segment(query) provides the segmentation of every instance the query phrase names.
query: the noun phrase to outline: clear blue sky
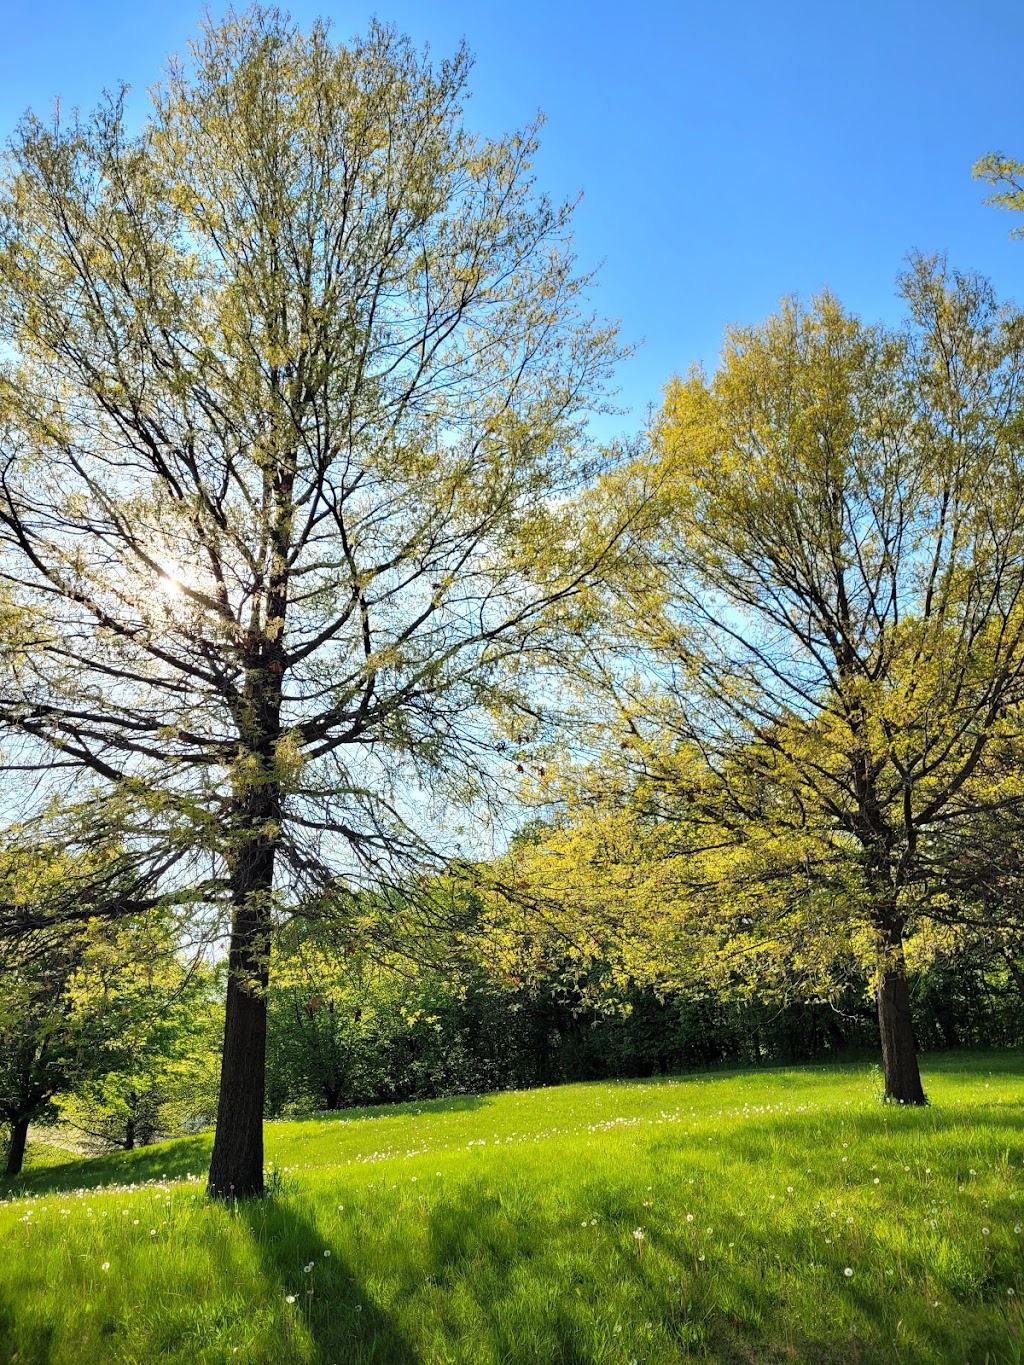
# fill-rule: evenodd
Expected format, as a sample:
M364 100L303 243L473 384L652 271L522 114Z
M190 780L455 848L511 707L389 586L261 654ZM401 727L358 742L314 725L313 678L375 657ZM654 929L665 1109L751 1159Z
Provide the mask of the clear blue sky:
M983 188L970 179L971 164L990 149L1024 157L1020 73L1024 44L1024 4L1017 0L778 0L675 0L583 4L575 0L521 0L513 5L464 0L393 0L376 8L302 0L289 8L301 23L326 14L339 40L363 30L374 12L443 56L464 36L477 58L469 120L490 133L520 125L542 109L548 118L537 176L554 198L584 192L577 219L577 247L583 264L603 264L594 302L601 313L621 320L624 339L645 343L618 376L633 427L668 377L697 359L713 362L725 323L759 320L788 292L808 296L826 284L865 318L895 318L894 279L910 249L946 250L953 264L990 274L1002 296L1024 298L1024 242L1009 241L1012 216L982 205ZM26 106L43 113L57 94L69 105L92 106L102 88L126 80L140 93L158 78L166 53L184 48L205 7L193 0L0 1L0 127L5 137Z

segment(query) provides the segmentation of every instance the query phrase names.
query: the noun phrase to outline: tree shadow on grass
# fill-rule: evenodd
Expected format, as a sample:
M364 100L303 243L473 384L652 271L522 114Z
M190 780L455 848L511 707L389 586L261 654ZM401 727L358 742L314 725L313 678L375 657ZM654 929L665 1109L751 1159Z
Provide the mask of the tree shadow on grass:
M0 1177L0 1198L19 1198L54 1192L97 1188L107 1185L139 1184L162 1179L177 1180L192 1174L205 1176L213 1135L202 1135L126 1151L120 1151L97 1157L81 1158L34 1168L30 1164L16 1177Z
M1024 1107L1006 1103L999 1105L994 1103L973 1105L970 1110L949 1106L905 1107L879 1104L876 1110L850 1110L832 1109L791 1117L772 1116L764 1121L752 1120L746 1129L735 1127L728 1133L728 1149L732 1158L757 1164L771 1148L797 1168L806 1165L803 1153L810 1149L817 1157L829 1153L837 1137L870 1145L913 1138L923 1143L962 1139L965 1166L972 1156L976 1165L978 1141L990 1133L995 1147L1016 1144L1024 1155ZM652 1145L652 1152L678 1145L678 1140L668 1136ZM832 1153L838 1161L855 1153L854 1147L845 1153L837 1147Z
M32 1323L27 1330L17 1322L14 1310L4 1298L0 1296L0 1361L18 1361L28 1365L48 1365L52 1358L52 1346L55 1330L53 1324L38 1320Z
M450 1194L431 1211L428 1224L427 1281L462 1305L458 1318L449 1317L441 1324L452 1340L466 1332L465 1310L467 1297L472 1300L479 1358L507 1362L530 1360L550 1365L595 1365L599 1361L626 1358L609 1352L608 1344L597 1342L587 1321L591 1283L577 1268L560 1264L557 1276L543 1251L547 1225L544 1215L536 1215L526 1207L520 1212L505 1204L498 1189L479 1185L459 1198ZM515 1300L523 1293L525 1277L532 1276L534 1282L527 1290L533 1307L529 1310Z
M304 1329L313 1341L321 1365L419 1365L420 1358L403 1332L373 1301L358 1278L292 1198L269 1195L262 1199L237 1202L235 1215L245 1223L260 1258L262 1272L268 1281L276 1284L284 1307L293 1314L297 1334ZM287 1305L288 1296L294 1296L294 1304Z

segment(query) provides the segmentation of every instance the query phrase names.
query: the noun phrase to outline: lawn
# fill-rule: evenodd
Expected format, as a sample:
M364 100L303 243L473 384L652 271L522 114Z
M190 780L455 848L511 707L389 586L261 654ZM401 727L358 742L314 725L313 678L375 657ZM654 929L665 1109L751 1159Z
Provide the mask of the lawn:
M220 1206L205 1200L202 1180L210 1142L205 1135L94 1161L33 1147L23 1176L0 1187L0 1361L70 1365L98 1362L356 1362L488 1365L664 1365L684 1359L727 1362L1024 1362L1024 1058L1019 1053L926 1057L927 1110L880 1105L873 1071L864 1065L762 1070L463 1097L267 1125L273 1194L261 1203Z

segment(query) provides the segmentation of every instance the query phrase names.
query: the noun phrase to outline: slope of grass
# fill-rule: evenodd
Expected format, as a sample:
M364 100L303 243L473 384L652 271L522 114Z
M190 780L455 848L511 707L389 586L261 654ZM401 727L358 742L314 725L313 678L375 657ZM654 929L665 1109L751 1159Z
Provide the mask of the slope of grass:
M262 1203L212 1206L201 1192L209 1139L203 1136L123 1155L35 1168L0 1189L0 1361L85 1365L95 1362L329 1362L622 1365L696 1359L725 1362L1024 1362L1024 1057L962 1055L927 1061L928 1110L882 1107L866 1066L760 1071L470 1097L267 1125L274 1194Z

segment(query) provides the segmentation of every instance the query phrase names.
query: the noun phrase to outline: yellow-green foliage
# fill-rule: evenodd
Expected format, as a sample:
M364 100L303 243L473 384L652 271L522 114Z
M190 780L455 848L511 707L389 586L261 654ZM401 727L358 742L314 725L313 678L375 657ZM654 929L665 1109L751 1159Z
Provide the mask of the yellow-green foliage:
M898 966L903 936L924 933L929 916L975 915L984 878L990 882L986 915L1013 878L990 876L971 846L1018 846L1023 767L1018 736L1024 696L1024 475L1016 394L1024 377L1024 319L996 302L986 282L919 259L901 282L911 317L902 331L867 326L827 294L804 306L790 301L764 323L729 330L718 369L671 382L645 451L605 481L612 503L627 484L644 511L640 532L605 600L606 623L592 641L581 684L604 704L604 746L575 772L549 775L534 795L548 822L536 840L518 844L495 874L491 897L497 931L510 955L600 960L641 981L734 981L736 988L818 996L853 973Z

